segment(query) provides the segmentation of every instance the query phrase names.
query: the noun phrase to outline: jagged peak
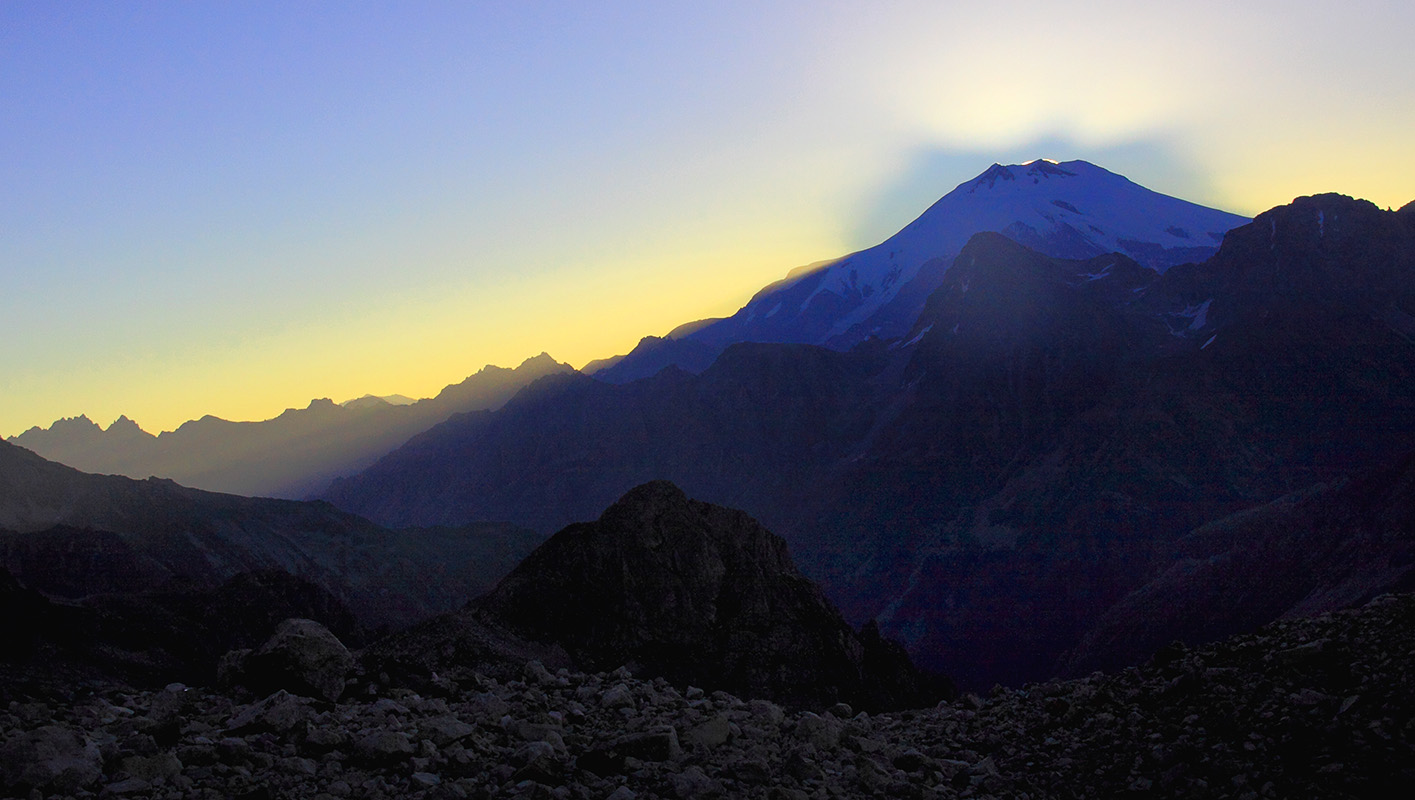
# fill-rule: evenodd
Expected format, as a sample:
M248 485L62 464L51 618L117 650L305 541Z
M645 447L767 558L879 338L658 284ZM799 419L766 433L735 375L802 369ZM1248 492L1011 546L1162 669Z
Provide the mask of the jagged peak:
M543 351L539 354L525 359L517 368L521 368L539 366L554 366L560 364L547 352Z
M1036 159L1021 165L1027 167L1026 174L1033 176L1054 177L1074 177L1077 173L1064 168L1058 162L1047 159Z
M120 432L125 433L135 432L144 433L139 424L125 415L121 415L104 431L107 433L116 433Z
M81 414L73 417L64 417L57 420L49 427L51 431L63 429L75 430L76 429L88 429L101 430L100 426L95 423L85 414Z
M969 183L969 193L974 192L981 188L992 189L1000 182L1013 182L1024 176L1039 179L1075 177L1078 173L1067 168L1060 163L1052 160L1039 158L1024 163L1004 166L999 163L995 163ZM1088 162L1074 161L1067 164L1083 165Z
M975 191L979 188L993 188L998 181L1015 181L1016 177L1012 172L1010 167L1004 166L998 163L994 163L986 170L971 182L970 192Z

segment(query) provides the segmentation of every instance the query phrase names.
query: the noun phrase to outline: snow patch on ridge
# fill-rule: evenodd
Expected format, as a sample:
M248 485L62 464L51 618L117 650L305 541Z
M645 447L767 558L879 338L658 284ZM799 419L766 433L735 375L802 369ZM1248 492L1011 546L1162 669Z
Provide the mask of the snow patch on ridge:
M909 347L919 342L932 328L934 324L930 324L924 328L916 335L907 342L906 342L898 347ZM955 327L955 333L956 331L956 325Z
M1102 279L1109 276L1116 262L1109 262L1101 270L1095 273L1086 273L1079 275L1083 282L1091 282Z

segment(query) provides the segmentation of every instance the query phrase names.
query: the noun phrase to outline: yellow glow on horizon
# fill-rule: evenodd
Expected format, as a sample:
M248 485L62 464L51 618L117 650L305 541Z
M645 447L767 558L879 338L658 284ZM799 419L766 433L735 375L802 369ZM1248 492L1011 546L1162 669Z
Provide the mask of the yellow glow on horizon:
M85 414L103 428L124 414L152 433L172 430L185 421L207 414L231 421L268 419L321 397L340 401L369 394L430 397L490 364L511 368L542 351L577 368L592 360L629 352L644 335L662 335L686 321L734 313L759 287L816 258L801 256L821 232L787 225L776 231L762 229L745 236L689 238L677 245L537 274L508 270L496 284L470 284L409 293L386 303L329 309L315 317L220 347L188 352L186 356L89 365L45 386L16 387L58 413L0 433L14 436L35 423L46 428L55 418ZM66 398L93 396L93 386L105 386L102 403L73 407Z
M132 80L125 70L145 62L154 77L200 33L216 51L230 43L203 13L192 16L187 36L117 40L100 24L90 34L124 57L82 49L62 25L19 60L4 88L34 95L8 150L29 182L9 194L13 232L0 271L7 351L1 359L0 436L82 413L104 426L122 413L155 433L206 413L232 420L264 420L316 398L398 394L424 398L490 364L512 367L542 351L573 365L619 353L690 320L728 314L792 268L875 244L994 161L1086 159L1158 191L1249 216L1309 194L1337 191L1395 209L1415 199L1415 160L1407 155L1415 118L1408 4L1224 3L1200 0L1183 9L1113 2L1045 6L1024 0L986 4L814 4L712 9L680 25L672 11L650 16L665 26L630 36L616 15L600 29L542 29L538 11L522 20L548 58L515 62L468 47L464 33L488 30L474 8L422 62L429 32L421 29L377 59L356 36L347 49L309 49L305 75L236 47L227 55L250 72L222 69L173 83ZM195 108L185 86L256 87L269 82L245 99L212 92ZM112 115L115 94L136 90L124 108L153 108L154 115ZM114 81L83 97L104 64Z

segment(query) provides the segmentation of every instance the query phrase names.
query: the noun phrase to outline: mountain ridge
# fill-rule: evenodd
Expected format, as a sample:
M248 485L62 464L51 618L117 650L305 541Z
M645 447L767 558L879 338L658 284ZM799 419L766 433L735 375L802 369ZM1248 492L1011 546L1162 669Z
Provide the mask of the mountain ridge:
M306 497L322 489L335 477L354 473L415 434L458 412L498 407L523 386L546 374L572 370L543 352L513 369L488 365L459 383L444 387L437 396L404 405L366 396L340 405L327 398L315 399L304 409L291 408L270 419L256 422L232 422L208 414L155 436L144 431L124 415L104 430L84 416L59 420L48 429L35 427L7 441L87 472L142 478L154 475L212 491L293 499Z

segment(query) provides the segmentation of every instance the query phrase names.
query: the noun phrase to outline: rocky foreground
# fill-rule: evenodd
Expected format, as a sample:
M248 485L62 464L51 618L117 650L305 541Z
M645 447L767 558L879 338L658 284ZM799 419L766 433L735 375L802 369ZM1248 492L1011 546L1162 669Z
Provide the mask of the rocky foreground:
M174 685L155 691L13 667L0 679L0 787L18 797L376 797L703 798L956 797L1401 797L1415 779L1415 595L1379 597L1361 609L1275 624L1257 633L1194 649L1171 645L1140 669L965 697L933 708L870 715L839 704L818 713L631 676L626 669L597 674L551 671L533 661L514 679L496 679L467 668L452 670L414 691L362 672L352 659L315 659L315 678L290 682L311 697L280 689L261 697L242 687L222 690ZM342 689L320 678L331 667L350 670Z

